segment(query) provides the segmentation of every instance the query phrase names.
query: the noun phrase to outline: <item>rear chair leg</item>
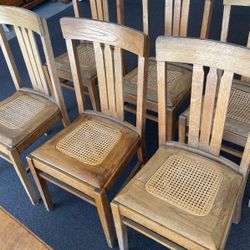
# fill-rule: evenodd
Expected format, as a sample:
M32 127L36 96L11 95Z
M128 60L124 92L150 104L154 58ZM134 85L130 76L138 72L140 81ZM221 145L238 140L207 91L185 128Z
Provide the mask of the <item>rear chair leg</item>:
M168 141L172 141L174 139L175 127L175 110L172 108L170 111L168 108L167 113L167 139Z
M53 206L53 203L50 197L50 196L47 184L45 179L41 178L37 173L37 171L34 166L32 159L30 157L26 157L31 171L34 179L43 201L47 211L48 211L52 210Z
M181 143L185 143L186 139L186 118L184 116L180 116L179 119L179 132L178 130L179 138L179 142Z
M138 157L138 159L142 164L142 166L146 164L147 160L145 147L144 144L141 144L139 148L138 149L137 153Z
M30 180L26 171L23 165L22 159L21 158L17 150L15 149L11 151L9 151L9 155L10 159L12 162L16 172L25 190L33 205L37 205L39 202L39 197L36 192L32 184L31 180Z

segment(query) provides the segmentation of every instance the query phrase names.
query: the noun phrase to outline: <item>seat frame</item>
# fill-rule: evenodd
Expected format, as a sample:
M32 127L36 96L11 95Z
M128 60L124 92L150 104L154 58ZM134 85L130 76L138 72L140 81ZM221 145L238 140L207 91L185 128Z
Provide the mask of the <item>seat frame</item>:
M0 6L0 45L7 63L13 82L17 91L21 90L34 93L54 102L58 105L60 112L54 115L50 120L36 128L33 133L29 135L15 146L11 148L5 145L0 142L0 157L12 164L25 190L33 205L38 204L39 198L28 176L29 169L26 170L20 155L38 139L45 133L52 129L57 122L63 119L63 122L66 127L70 123L68 117L63 97L58 78L56 78L55 73L56 72L54 58L46 20L30 11L16 7ZM20 76L10 47L2 27L3 24L5 24L13 26L16 33L19 44L21 47L24 59L32 84L33 90L24 87ZM52 96L49 92L48 82L46 81L36 43L34 37L34 33L38 34L41 39L44 53L48 66L48 70L51 80L51 87L53 91ZM22 17L22 22L20 22L20 17ZM25 50L25 46L30 49ZM37 71L33 70L35 66ZM24 37L26 33L28 37ZM35 65L33 69L31 65Z
M222 141L223 129L225 122L227 109L234 72L247 77L250 75L248 69L248 61L250 58L250 50L243 47L235 46L214 41L183 38L158 37L156 47L158 74L158 96L159 104L158 108L159 120L159 145L166 148L171 147L183 149L214 160L223 164L243 176L242 182L238 191L230 214L221 244L219 249L224 249L232 222L240 222L242 201L249 171L250 155L250 134L249 134L241 163L239 167L235 164L219 155ZM194 65L192 84L190 125L188 145L181 143L168 141L167 132L168 121L167 116L167 93L166 62L187 63ZM170 249L207 249L207 246L203 246L182 235L177 232L163 226L150 219L146 214L142 214L119 202L118 196L112 201L111 206L120 249L123 250L128 249L127 227L130 227L138 231ZM211 67L207 79L206 90L204 99L203 99L204 77L203 66ZM216 100L215 96L218 82L217 79L217 68L224 71L218 90L220 94ZM214 119L212 116L213 112L215 102L217 102L215 115ZM230 51L230 55L226 53L220 53L223 51ZM232 63L231 56L238 63ZM143 202L150 202L150 200L144 200ZM133 178L130 183L133 185ZM206 54L202 53L206 49ZM129 192L129 188L125 192Z
M49 211L52 207L52 202L48 192L46 180L55 184L96 206L106 238L107 242L110 247L114 246L115 240L110 205L108 201L108 191L113 187L125 166L131 161L133 156L137 153L138 161L128 178L131 178L137 170L145 164L146 160L146 155L144 145L145 121L145 104L146 96L148 45L148 39L145 34L123 26L95 20L70 18L63 18L61 21L61 26L68 50L76 95L79 113L82 114L90 113L86 110L85 99L81 89L82 83L82 79L80 75L79 63L76 51L75 40L81 40L93 42L95 50L95 57L97 64L97 72L99 80L99 89L101 108L101 112L91 111L92 115L105 118L128 127L137 133L139 137L139 141L133 146L122 161L102 188L97 188L60 171L40 160L36 159L35 152L28 157L29 165L46 208ZM122 94L122 83L123 69L122 50L128 50L138 56L139 74L138 84L139 88L138 93L137 113L136 126L135 126L124 121L124 108ZM114 74L114 78L110 77Z

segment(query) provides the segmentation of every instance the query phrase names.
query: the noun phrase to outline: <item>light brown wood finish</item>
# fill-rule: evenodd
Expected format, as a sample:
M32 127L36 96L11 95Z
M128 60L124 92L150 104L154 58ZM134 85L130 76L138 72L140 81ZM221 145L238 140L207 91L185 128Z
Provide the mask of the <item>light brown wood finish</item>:
M192 69L186 65L175 65L174 70L171 66L168 70L169 74L169 91L170 93L168 103L168 121L169 125L167 129L168 139L173 139L176 124L175 120L176 112L183 102L190 94L191 75ZM187 36L188 28L190 0L165 0L165 35L178 36L184 37ZM148 81L147 110L157 114L157 105L158 101L157 98L156 69L156 62L154 58L150 58L149 72ZM134 69L124 77L124 100L126 104L126 110L134 113L134 110L131 105L137 106L136 99L136 93L137 89L134 82L137 76L137 69ZM200 36L203 40L208 37L212 12L212 0L205 0ZM143 0L143 30L147 35L149 31L148 8L148 0ZM157 117L151 114L147 114L147 118L151 120L157 121Z
M22 8L1 6L0 9L0 45L7 63L9 70L16 88L17 92L13 95L0 102L1 115L0 124L0 156L13 164L19 178L32 203L35 204L38 202L38 197L26 172L21 159L19 155L35 142L38 138L51 129L52 129L55 123L62 119L65 125L69 125L69 121L64 102L60 86L59 81L55 74L55 63L53 60L53 55L52 48L46 23L44 19L33 13ZM13 25L24 59L32 85L33 89L27 89L22 82L11 50L1 24ZM47 63L53 91L53 95L49 95L49 90L48 83L43 70L40 57L34 35L34 32L40 36ZM9 115L10 109L12 113Z
M233 144L239 145L243 147L246 143L248 134L250 130L250 124L248 119L249 115L247 109L249 105L248 101L244 102L243 99L248 100L250 93L249 78L242 76L240 80L233 79L233 90L229 102L229 107L223 135L223 140L227 141ZM224 9L222 23L221 37L221 41L227 42L228 34L230 26L231 16L231 12L232 8L237 7L246 8L246 7L250 8L250 1L230 0L224 0ZM179 125L179 141L184 142L186 138L186 132L188 125L188 118L189 112L187 109L180 117L181 122ZM241 158L242 152L224 145L222 147L223 151L235 156ZM208 115L212 115L213 107L210 107L207 113ZM249 35L247 47L250 47L250 37ZM219 72L219 77L221 74Z
M14 249L23 249L30 250L34 249L41 250L47 250L52 249L27 228L12 216L5 210L1 207L0 208L0 245L1 249L9 250Z
M81 88L82 93L81 95L85 94L89 95L93 109L100 111L100 103L98 94L97 83L97 77L96 64L95 60L91 60L91 63L89 57L94 58L94 53L93 44L82 41L76 50L79 56L79 69L82 75L82 84ZM72 89L75 87L70 83L75 80L72 78L73 74L71 71L69 59L68 54L64 53L56 58L56 62L57 74L61 81L62 86ZM109 21L109 17L108 0L89 0L90 4L92 19L104 21ZM117 10L117 24L124 24L124 0L116 0ZM73 6L75 17L82 17L79 3L77 0L73 0ZM78 89L76 92L79 93Z
M136 153L138 157L138 162L135 167L141 167L146 162L144 147L145 113L146 90L147 76L146 72L148 48L148 38L144 34L129 28L115 24L88 19L74 18L61 18L61 24L63 35L66 41L74 83L80 116L72 124L31 154L28 160L29 165L47 210L52 209L52 203L48 193L46 181L51 182L96 206L108 245L112 248L115 239L110 208L107 196L109 191L113 186L125 167ZM77 53L76 40L92 42L94 46L100 97L101 112L91 112L86 110L84 96L81 91L82 81ZM138 103L136 127L124 121L124 108L122 95L123 91L123 69L122 50L126 50L135 54L138 58L139 77L138 82ZM74 131L80 131L76 135ZM110 143L111 139L115 141ZM92 126L89 130L88 126Z
M219 155L222 137L233 79L233 73L249 77L249 71L250 49L214 41L185 38L159 37L156 43L156 54L158 73L159 148L150 160L114 199L111 204L120 250L128 249L127 232L127 227L131 227L136 230L155 240L170 249L220 249L224 249L232 222L239 222L242 199L249 171L250 159L249 155L250 135L248 139L240 166ZM167 131L168 121L167 115L168 83L166 73L166 68L168 64L173 62L191 64L193 68L191 102L189 124L188 144L168 141ZM217 69L224 71L218 84ZM204 66L210 68L208 75L205 79ZM216 98L216 89L219 93ZM208 115L210 111L214 116ZM206 206L201 205L204 201ZM205 177L208 173L209 178ZM214 194L210 193L216 190Z

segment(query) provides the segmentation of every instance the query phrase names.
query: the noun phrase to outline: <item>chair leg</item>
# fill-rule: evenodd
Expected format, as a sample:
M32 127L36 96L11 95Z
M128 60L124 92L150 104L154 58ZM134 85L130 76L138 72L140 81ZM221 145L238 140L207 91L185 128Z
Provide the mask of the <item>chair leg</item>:
M9 151L9 155L10 159L12 162L16 172L25 190L33 205L37 205L39 202L39 197L36 192L32 184L31 180L30 180L26 171L23 165L23 162L17 150L15 149L11 151Z
M122 219L120 213L118 204L117 204L114 202L112 202L111 205L113 216L116 232L117 237L118 239L119 249L122 250L128 250L128 242L127 231L127 227L124 223L123 225Z
M104 232L108 246L112 248L114 246L115 240L115 236L113 226L111 211L106 191L102 190L95 199L96 204L99 216Z
M167 126L168 124L167 129L167 140L170 141L174 139L175 127L175 111L172 107L170 111L168 108L167 113Z
M100 111L101 110L100 105L99 96L97 86L96 79L92 80L91 79L88 85L88 91L90 98L93 109L93 110L98 111Z
M54 95L53 89L50 77L49 71L47 65L43 65L43 69L45 77L47 81L49 89L51 94Z
M181 143L185 143L186 139L186 118L184 116L180 116L179 119L179 132L178 130L179 138L179 142Z
M239 224L241 219L242 203L244 194L245 186L244 189L240 192L236 205L233 219L233 223L238 224Z
M28 157L26 157L31 171L34 179L36 183L38 189L43 201L47 211L48 211L52 210L53 206L53 203L50 197L49 191L47 185L46 180L42 178L38 175L33 163L32 159Z
M137 151L138 159L140 162L141 160L142 166L146 164L147 160L145 147L142 143L140 147L139 147Z
M50 76L49 71L47 65L43 65L43 69L45 76L45 77L47 81L50 93L54 96L55 96L54 90L53 87ZM64 105L64 101L63 100L63 105L61 106L62 120L64 127L68 126L70 123L70 121L67 113L66 108ZM64 96L60 97L63 98L63 97Z

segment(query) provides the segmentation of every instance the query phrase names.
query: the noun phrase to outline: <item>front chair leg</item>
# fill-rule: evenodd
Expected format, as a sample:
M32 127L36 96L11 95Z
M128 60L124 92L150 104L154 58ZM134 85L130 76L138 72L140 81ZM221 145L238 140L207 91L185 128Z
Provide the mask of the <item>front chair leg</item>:
M23 162L20 156L18 151L15 149L11 151L9 151L9 157L12 162L16 172L25 190L33 205L37 205L39 202L39 197L36 192L32 184L31 180L30 180L26 171L23 165Z
M31 171L34 179L36 183L38 189L43 201L47 211L48 211L52 210L53 206L53 203L50 197L49 191L47 185L46 180L42 178L37 174L37 170L35 168L32 160L30 157L26 157Z
M118 204L117 204L114 202L112 202L111 205L113 216L116 232L117 237L118 239L119 249L122 250L128 250L128 242L127 231L127 227L124 223L123 225L122 219L120 213Z
M115 236L114 232L112 219L110 206L108 200L107 194L105 190L102 190L97 196L95 199L96 205L101 223L103 228L107 243L108 243L109 247L113 248L115 241Z

